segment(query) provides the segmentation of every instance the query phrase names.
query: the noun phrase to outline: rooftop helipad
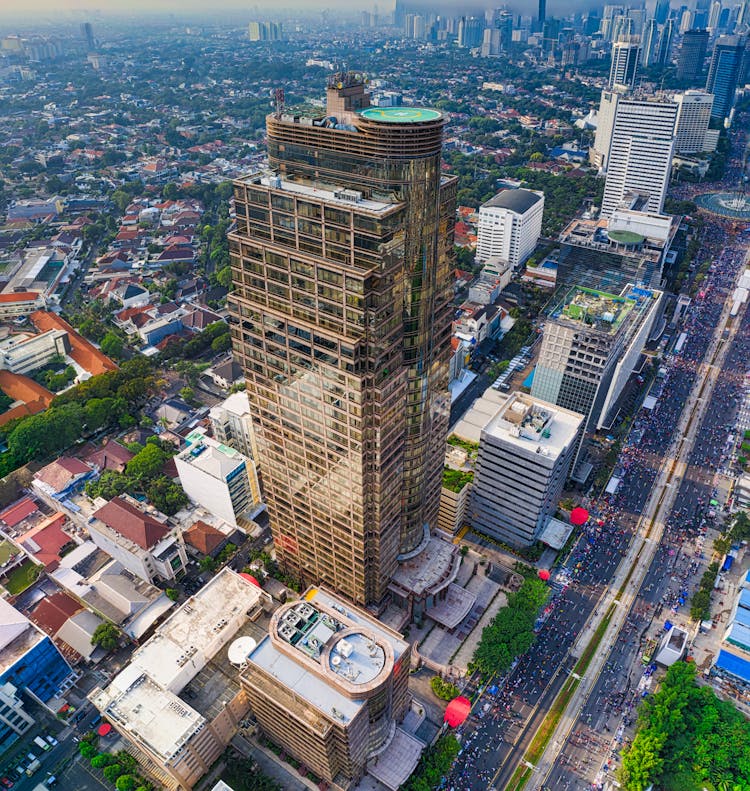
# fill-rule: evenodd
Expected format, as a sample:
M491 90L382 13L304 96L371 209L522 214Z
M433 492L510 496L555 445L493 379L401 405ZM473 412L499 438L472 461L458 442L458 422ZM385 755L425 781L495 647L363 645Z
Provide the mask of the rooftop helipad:
M430 121L435 121L441 117L441 113L436 110L426 108L404 107L371 107L361 111L360 115L369 120L379 121L389 123L416 123Z

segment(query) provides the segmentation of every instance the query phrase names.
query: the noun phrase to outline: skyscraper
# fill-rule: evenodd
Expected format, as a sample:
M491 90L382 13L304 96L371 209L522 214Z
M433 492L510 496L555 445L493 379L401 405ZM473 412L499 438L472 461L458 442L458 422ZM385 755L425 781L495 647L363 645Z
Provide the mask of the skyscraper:
M659 41L657 59L657 63L663 66L667 64L669 60L671 51L672 41L674 33L674 19L668 19L662 28L661 35Z
M707 49L709 34L707 30L692 29L685 32L680 47L677 59L677 79L689 82L693 82L701 75Z
M606 177L601 214L608 218L628 193L633 192L648 196L647 211L661 213L671 172L677 105L671 102L620 99L617 103L608 154L606 158Z
M745 49L745 40L743 36L721 36L715 43L708 74L706 90L714 95L714 101L711 118L715 120L722 120L729 115L734 105L735 94Z
M699 153L707 150L707 134L714 97L704 91L694 90L689 90L674 96L674 100L678 106L678 110L675 131L675 154L690 154Z
M92 26L90 22L83 22L80 26L81 33L86 45L87 51L92 53L95 49L95 41Z
M638 63L640 56L640 47L636 39L627 41L618 41L613 44L611 64L609 79L609 88L632 89L635 85Z
M658 25L664 24L669 14L670 4L670 0L657 0L654 13L654 18Z
M641 58L641 65L646 68L653 64L656 58L658 47L658 25L655 19L650 19L645 23L642 37Z
M546 18L546 0L539 0L538 5L538 17L537 19L538 23L538 29L541 31Z
M449 405L447 386L451 323L450 253L452 249L456 180L440 176L444 117L435 110L395 107L371 108L363 77L347 72L329 78L326 111L315 118L280 110L267 118L269 172L235 181L237 230L229 237L235 288L231 301L235 353L245 368L256 445L279 561L292 572L312 581L323 581L360 604L380 603L400 559L412 558L424 546L437 519Z

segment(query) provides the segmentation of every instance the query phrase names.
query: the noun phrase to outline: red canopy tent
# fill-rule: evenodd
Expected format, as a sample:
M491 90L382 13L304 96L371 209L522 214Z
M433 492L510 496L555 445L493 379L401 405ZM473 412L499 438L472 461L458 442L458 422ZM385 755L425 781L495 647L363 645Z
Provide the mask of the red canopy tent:
M455 728L464 723L468 716L471 708L471 702L463 696L459 696L452 700L447 706L444 717L444 721L448 723L450 727Z
M111 724L105 722L101 724L97 730L98 735L103 737L108 735L112 730Z
M581 507L576 507L571 511L570 516L570 520L573 525L577 526L581 526L586 523L589 517L589 514L587 510Z
M246 572L242 572L238 575L243 578L252 584L258 587L262 587L261 586L257 579L253 576Z
M549 580L551 575L549 571L545 569L540 569L538 572L538 576L541 580L545 582Z

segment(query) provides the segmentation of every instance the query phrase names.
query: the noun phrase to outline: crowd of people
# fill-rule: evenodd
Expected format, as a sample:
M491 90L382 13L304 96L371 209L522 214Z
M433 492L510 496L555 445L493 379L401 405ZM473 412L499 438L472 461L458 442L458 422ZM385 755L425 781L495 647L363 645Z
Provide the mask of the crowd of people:
M558 668L571 669L570 651L629 546L664 457L670 452L680 415L700 372L700 367L746 254L741 243L727 245L726 224L708 221L701 256L716 255L699 292L685 312L682 329L688 336L679 354L668 355L653 393L659 394L655 408L639 412L623 451L617 473L622 478L618 489L587 502L591 516L565 566L557 571L552 581L555 592L533 649L520 658L507 677L494 685L494 695L485 691L480 699L481 719L471 718L463 728L461 753L443 787L451 789L485 789L511 750L530 713L542 701ZM713 393L718 409L708 411L689 460L696 474L685 477L640 599L618 637L618 642L581 717L583 728L577 740L595 738L596 733L614 733L612 744L605 751L603 767L596 772L596 765L566 750L556 769L567 774L566 782L574 782L570 773L577 765L582 774L596 773L598 786L603 771L610 769L625 727L632 723L635 707L642 693L639 680L643 672L638 661L645 631L664 609L675 610L687 605L702 564L703 542L713 495L712 476L728 458L726 439L745 372L740 362L749 358L750 333L740 331Z

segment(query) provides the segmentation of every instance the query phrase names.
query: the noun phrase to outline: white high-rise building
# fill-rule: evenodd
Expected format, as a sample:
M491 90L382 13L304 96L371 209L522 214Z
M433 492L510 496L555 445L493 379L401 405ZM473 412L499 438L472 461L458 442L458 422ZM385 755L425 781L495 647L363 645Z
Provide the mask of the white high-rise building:
M635 85L638 63L640 59L640 45L634 37L629 40L621 40L614 43L612 49L612 56L609 80L609 88L632 89Z
M512 267L520 266L532 253L541 234L544 199L544 193L522 189L505 189L480 207L479 213L476 255L478 261L485 262L491 258L497 258L510 263Z
M603 90L601 96L600 104L597 116L597 123L594 144L589 153L590 162L602 171L606 170L616 113L621 96L618 92Z
M645 68L652 65L655 61L657 56L659 33L658 25L655 19L649 19L645 24L643 29L640 64Z
M620 99L617 104L609 149L606 158L606 178L601 215L608 218L620 204L627 193L634 192L648 196L646 211L661 213L671 172L675 127L678 107L675 102L632 100Z
M678 106L675 135L675 154L682 154L700 153L711 149L710 144L707 140L707 136L714 96L702 90L688 90L673 97Z
M231 394L226 400L209 409L209 417L214 437L219 441L237 450L248 458L255 459L253 444L252 420L246 391Z

